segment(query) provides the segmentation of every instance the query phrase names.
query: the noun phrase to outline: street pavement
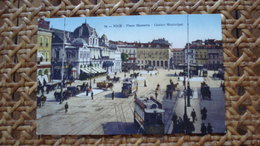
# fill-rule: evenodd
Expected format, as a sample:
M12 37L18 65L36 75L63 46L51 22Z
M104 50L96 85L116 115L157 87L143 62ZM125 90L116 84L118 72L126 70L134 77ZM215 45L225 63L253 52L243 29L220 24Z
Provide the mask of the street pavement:
M176 106L176 102L178 97L180 93L180 90L178 90L173 92L173 97L172 99L166 98L166 94L163 98L162 104L163 106L164 111L165 109L164 120L165 134L171 134L173 126L172 123L172 116L174 112L174 107Z
M190 101L190 107L187 107L187 115L191 122L192 120L191 113L193 109L195 110L197 118L193 124L194 124L195 131L192 132L195 133L200 133L201 123L200 105L200 99L198 98L191 98ZM181 97L178 97L176 102L176 106L174 110L176 115L181 118L182 118L183 121L183 118L184 114L185 100L184 96L179 96ZM196 93L193 93L195 97L197 97ZM192 90L197 90L196 88ZM181 94L183 94L182 92Z
M211 123L213 129L213 133L223 134L226 130L225 125L225 98L224 93L221 88L216 87L210 89L212 96L211 95L211 100L201 100L200 104L201 108L205 107L207 110L207 116L206 120L201 121L206 124L204 125L208 125L208 123Z
M115 134L135 134L142 133L142 130L138 127L134 125L134 97L123 98L121 93L122 81L125 78L123 73L118 73L116 77L120 77L120 82L114 83L114 88L105 90L97 89L94 83L106 80L106 76L95 77L95 82L92 78L92 85L95 92L93 101L89 96L86 96L84 92L77 96L72 97L60 104L54 100L54 90L48 94L44 94L47 96L47 101L44 106L37 109L37 134L48 135L69 135L88 134L92 135ZM158 94L158 101L162 103L165 111L164 121L165 127L165 133L171 133L173 126L171 119L174 112L180 117L183 117L184 111L184 99L182 96L182 80L178 81L177 77L173 76L176 71L177 75L181 70L167 70L159 69L158 72L154 71L153 72L141 71L142 76L137 78L138 86L137 96L142 98L154 96L157 84L160 84L160 88ZM197 116L197 121L195 121L195 129L194 133L200 133L201 116L200 113L201 106L208 106L211 104L206 101L201 102L199 92L200 82L195 79L189 83L194 91L194 95L191 101L191 107L187 107L187 114L190 118L190 114L193 108L195 109ZM174 92L172 100L165 98L166 85L169 84L170 78L174 83L178 82L177 91ZM203 78L211 87L219 87L220 81L209 78ZM84 82L89 84L90 80L78 81L78 80L71 85L73 86L82 85ZM68 111L66 114L64 106L67 101L69 106ZM112 91L115 91L115 97L112 101ZM216 104L224 104L218 100L216 100ZM144 87L144 81L146 81L147 87ZM125 74L129 77L132 72ZM211 110L209 107L208 111L209 115ZM216 94L216 96L223 96L220 94ZM113 73L109 75L113 78ZM213 96L215 93L213 90L212 92ZM221 108L217 106L214 108Z
M192 133L201 133L201 123L205 123L206 127L210 122L213 128L213 133L217 133L221 134L225 133L226 129L225 128L225 100L224 93L221 88L219 88L221 81L222 80L216 80L209 77L204 78L204 80L210 87L212 98L211 100L202 100L201 94L200 91L200 85L201 78L194 77L196 78L193 78L189 79L190 83L190 85L193 91L193 95L191 98L190 102L191 106L187 108L187 115L190 120L192 120L191 113L193 109L195 110L197 118L193 124L195 129ZM182 92L181 92L179 97L177 99L174 109L175 114L179 117L183 119L185 103L185 99ZM202 121L201 116L201 109L205 106L208 112L207 111L207 119ZM180 81L183 81L183 78L180 78ZM182 85L181 90L183 91L183 87Z

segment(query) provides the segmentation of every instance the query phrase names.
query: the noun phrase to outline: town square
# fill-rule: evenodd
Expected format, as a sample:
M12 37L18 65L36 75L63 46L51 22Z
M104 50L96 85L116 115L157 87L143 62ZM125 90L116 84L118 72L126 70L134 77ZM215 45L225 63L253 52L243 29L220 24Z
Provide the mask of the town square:
M115 21L98 18L71 18L60 18L56 20L48 19L39 20L39 29L37 37L38 51L37 59L38 63L37 78L38 82L37 95L37 135L105 135L128 134L175 134L179 133L194 134L203 134L212 133L221 134L225 133L225 91L223 57L223 50L221 38L221 32L211 35L207 29L221 30L220 16L216 15L214 17L198 15L168 16L174 20L178 17L179 22L168 23L168 19L164 20L162 16L155 16L165 21L156 22L152 21L152 17L148 16L114 17L120 24L107 23ZM197 28L206 34L194 35L197 31L192 31L200 19L217 19L216 24L209 24L204 28ZM175 28L181 36L175 36L176 43L171 39ZM138 24L129 24L128 19L140 20ZM149 33L148 39L144 40L145 32ZM70 22L75 24L77 20L77 25L69 26ZM104 24L96 23L103 20ZM168 29L172 30L164 34ZM128 32L131 27L132 31Z

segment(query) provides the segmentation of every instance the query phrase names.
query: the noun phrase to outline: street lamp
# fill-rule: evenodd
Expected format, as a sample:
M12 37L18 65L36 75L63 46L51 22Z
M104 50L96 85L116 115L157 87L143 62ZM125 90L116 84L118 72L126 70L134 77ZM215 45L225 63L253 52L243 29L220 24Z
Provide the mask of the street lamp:
M187 125L188 121L187 110L186 99L187 101L187 93L186 86L184 86L184 113L183 117L184 127L183 127L185 131L186 134L187 132Z
M90 79L90 89L92 89L92 81L91 83L92 75L92 69L93 65L91 61L90 62L90 66L89 64L90 70L90 76L91 74Z
M190 98L192 90L191 92L191 90L189 81L188 80L187 87L187 96L188 100L187 101L187 106L190 107Z
M64 24L63 37L62 52L62 60L61 64L62 62L61 69L61 89L60 102L58 103L62 104L62 101L64 97L63 96L63 86L64 80L63 82L64 78L64 63L65 49L65 45L66 41L65 32L66 22L65 24L66 18L64 18Z

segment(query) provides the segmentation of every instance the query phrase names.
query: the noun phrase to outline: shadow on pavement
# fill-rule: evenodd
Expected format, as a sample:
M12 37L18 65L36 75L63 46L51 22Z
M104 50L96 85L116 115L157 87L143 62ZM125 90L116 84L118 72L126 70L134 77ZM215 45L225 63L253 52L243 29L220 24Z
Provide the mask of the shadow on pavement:
M128 97L124 97L122 93L120 92L115 92L114 94L114 98L126 98ZM107 94L103 97L108 98L112 98L112 92Z
M133 123L119 122L110 122L106 123L102 125L104 132L105 135L109 135L122 134L137 134L139 131L139 127L137 126L132 122Z
M166 74L167 77L178 77L178 75L172 74Z

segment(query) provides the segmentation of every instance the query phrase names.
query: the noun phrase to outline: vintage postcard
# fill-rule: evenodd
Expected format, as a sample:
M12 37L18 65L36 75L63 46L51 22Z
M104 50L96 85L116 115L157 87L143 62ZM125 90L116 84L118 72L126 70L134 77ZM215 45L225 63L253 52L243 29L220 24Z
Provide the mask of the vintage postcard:
M38 84L37 93L37 135L100 135L153 134L173 134L177 133L192 134L222 134L226 133L225 118L225 96L221 16L217 14L195 14L191 15L162 15L94 17L60 18L48 18L39 20L37 38L38 51L37 56L37 80Z

